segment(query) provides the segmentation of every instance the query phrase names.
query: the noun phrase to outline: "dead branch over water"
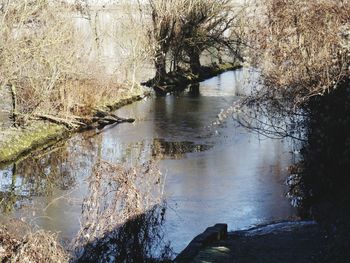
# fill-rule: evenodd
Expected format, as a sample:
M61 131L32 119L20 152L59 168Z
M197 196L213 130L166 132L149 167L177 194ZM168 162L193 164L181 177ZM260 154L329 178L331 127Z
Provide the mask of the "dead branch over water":
M136 233L138 228L136 224L130 234L133 235L129 238L134 238L134 242L140 242L140 246L139 251L134 251L131 253L140 253L144 252L146 257L151 245L146 243L155 240L143 240L146 239L155 239L159 238L159 233L151 233L159 227L153 223L160 224L165 211L163 207L163 177L157 167L157 163L149 162L137 167L126 167L122 165L117 165L101 160L95 166L92 174L89 179L89 192L82 205L82 224L81 229L73 243L73 247L75 251L76 259L83 258L104 258L111 254L118 255L124 257L119 253L126 253L125 258L128 254L123 247L130 242L121 242L125 234L119 231L125 231L124 226L135 220L145 217L147 221L140 221L143 226L140 233ZM151 217L149 223L147 219L149 215ZM107 242L112 239L114 242Z

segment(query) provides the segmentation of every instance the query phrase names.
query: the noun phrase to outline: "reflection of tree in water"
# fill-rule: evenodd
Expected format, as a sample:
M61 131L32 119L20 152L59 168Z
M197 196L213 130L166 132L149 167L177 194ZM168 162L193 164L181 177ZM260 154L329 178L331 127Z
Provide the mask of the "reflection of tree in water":
M200 112L204 112L209 108L204 99L197 99L199 90L199 86L194 85L190 88L188 92L188 96L185 96L185 91L178 92L169 96L157 98L154 102L154 108L152 112L155 114L155 131L160 137L164 137L169 136L169 131L172 135L176 135L181 130L196 130L200 131L207 121L202 119L198 116ZM178 95L182 97L181 99L177 99Z
M80 163L85 162L89 163L93 162L94 155L98 155L98 150L95 145L91 140L83 138L89 134L82 134L83 139L79 136L66 143L59 144L35 155L13 164L6 169L2 170L0 174L0 203L2 211L8 213L13 211L14 207L19 208L31 201L32 197L44 196L48 197L53 196L55 190L69 191L76 186L76 171ZM89 156L80 156L79 152L89 152ZM77 151L74 147L82 148ZM75 146L68 145L70 143Z
M5 176L11 184L6 184L4 176L2 179L2 204L3 211L10 212L18 201L24 201L34 196L48 196L52 195L54 189L69 190L75 185L75 179L69 171L71 167L67 161L69 154L64 147L59 149L39 158L31 157L17 163L12 164L12 169Z
M189 87L188 94L193 97L197 97L200 96L200 84L198 83L194 83L196 84L191 84Z
M82 227L73 244L77 262L153 262L159 259L168 259L171 255L170 244L165 242L162 227L166 208L163 199L163 183L162 177L156 165L152 162L130 168L120 165L116 165L100 160L95 166L89 181L89 192L82 205L83 209Z
M177 142L167 141L163 139L155 139L153 140L152 149L152 155L153 157L158 159L173 158L178 159L183 157L185 153L198 152L202 152L207 150L211 148L212 147L208 145L196 144L194 142L184 141Z
M11 211L19 198L21 198L20 196L16 194L16 176L17 172L16 171L17 166L18 165L14 164L11 169L6 172L6 174L8 173L12 173L11 181L8 185L7 184L5 189L0 192L0 198L1 212L7 213Z

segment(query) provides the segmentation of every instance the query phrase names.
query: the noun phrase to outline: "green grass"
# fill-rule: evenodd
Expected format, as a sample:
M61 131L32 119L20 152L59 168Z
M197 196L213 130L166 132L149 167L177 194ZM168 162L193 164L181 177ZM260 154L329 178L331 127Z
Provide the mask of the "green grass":
M10 162L15 160L19 157L30 152L32 150L49 143L49 142L56 141L65 137L69 133L67 129L63 126L58 125L45 122L35 122L24 128L10 129L6 131L0 132L2 139L0 142L0 163Z

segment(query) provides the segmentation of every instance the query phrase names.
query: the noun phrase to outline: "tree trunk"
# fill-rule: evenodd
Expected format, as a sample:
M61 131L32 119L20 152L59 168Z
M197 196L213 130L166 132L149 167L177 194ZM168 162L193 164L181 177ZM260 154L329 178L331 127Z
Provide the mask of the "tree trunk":
M10 85L9 86L11 92L12 102L12 119L15 127L17 124L17 116L16 118L17 110L17 96L16 87L12 84Z
M166 59L165 55L161 54L156 55L155 64L156 73L155 78L157 81L161 81L165 77L166 73Z
M193 74L197 74L199 73L201 68L200 57L200 52L198 50L194 49L192 49L189 54L190 62L190 68Z

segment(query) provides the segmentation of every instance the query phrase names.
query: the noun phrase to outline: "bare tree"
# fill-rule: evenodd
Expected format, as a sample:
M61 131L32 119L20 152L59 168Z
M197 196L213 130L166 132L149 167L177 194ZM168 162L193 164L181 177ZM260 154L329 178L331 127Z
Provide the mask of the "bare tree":
M166 75L166 57L168 53L175 35L175 26L177 22L175 11L176 13L176 0L148 0L150 10L151 20L151 26L148 30L147 34L148 34L150 40L154 47L154 63L156 71L156 79L160 79Z
M139 2L139 7L140 15L144 17L143 22L144 23L149 41L149 45L153 51L153 59L156 71L156 79L160 80L166 75L168 67L175 70L182 65L190 68L192 72L196 74L200 71L201 67L200 58L204 50L212 51L214 48L219 53L223 50L229 50L233 56L242 59L238 47L242 43L241 39L237 39L239 35L232 33L236 30L241 12L233 5L233 1L229 0L220 0L216 1L208 0L147 0L146 4ZM167 61L171 56L171 66Z
M15 121L30 119L44 116L48 120L58 119L72 123L77 120L83 115L89 115L99 105L111 103L120 98L120 94L127 91L124 85L105 73L101 61L91 60L91 54L96 51L96 46L92 47L85 43L87 37L96 38L96 21L93 22L92 31L92 36L87 36L77 30L77 15L82 21L85 17L91 21L91 13L86 1L78 1L69 3L58 0L28 0L24 1L18 0L10 1L0 0L0 88L10 88L12 96L13 114Z
M238 27L239 18L242 11L242 7L236 9L231 0L220 0L216 1L200 0L188 0L184 2L184 8L183 13L179 18L179 30L178 28L174 52L174 58L183 51L185 56L187 56L191 71L196 74L200 71L201 67L200 58L203 51L207 50L211 52L212 49L216 49L220 54L220 50L226 49L230 51L232 55L240 60L244 60L239 52L242 41L240 34L234 33Z

